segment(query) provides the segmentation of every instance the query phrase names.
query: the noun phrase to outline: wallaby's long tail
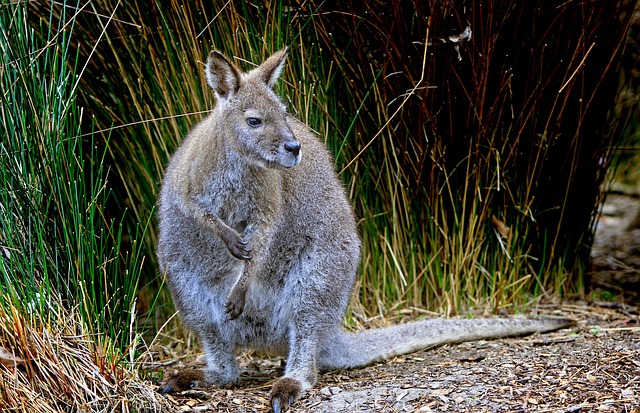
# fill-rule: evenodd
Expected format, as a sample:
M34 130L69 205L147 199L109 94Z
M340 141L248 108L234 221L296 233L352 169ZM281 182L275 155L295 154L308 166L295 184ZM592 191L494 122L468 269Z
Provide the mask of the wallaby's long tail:
M322 344L318 359L318 366L321 370L344 369L364 366L396 356L447 344L530 334L538 332L547 332L570 326L572 321L564 319L516 319L491 318L489 319L431 319L379 329L361 331L354 333L349 333L341 329L334 332Z

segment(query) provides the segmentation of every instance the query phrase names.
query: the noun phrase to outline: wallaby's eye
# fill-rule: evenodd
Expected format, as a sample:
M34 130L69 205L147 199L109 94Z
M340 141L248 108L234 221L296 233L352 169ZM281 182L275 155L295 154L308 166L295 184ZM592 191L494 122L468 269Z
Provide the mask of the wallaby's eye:
M250 117L246 119L247 124L250 126L255 128L256 127L260 126L262 123L261 119L253 117Z

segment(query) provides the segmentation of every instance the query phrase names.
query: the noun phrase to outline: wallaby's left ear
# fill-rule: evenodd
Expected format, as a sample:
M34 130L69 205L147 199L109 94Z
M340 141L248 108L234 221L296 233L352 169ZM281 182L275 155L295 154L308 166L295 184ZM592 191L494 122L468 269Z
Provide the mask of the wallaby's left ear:
M284 69L288 47L285 48L275 53L257 68L252 71L251 75L255 76L264 81L269 87L273 87L273 86L279 77L283 69Z
M216 93L219 98L228 99L229 97L237 92L240 86L241 76L240 72L224 55L217 51L212 51L209 56L206 67L206 73L207 82L209 85Z

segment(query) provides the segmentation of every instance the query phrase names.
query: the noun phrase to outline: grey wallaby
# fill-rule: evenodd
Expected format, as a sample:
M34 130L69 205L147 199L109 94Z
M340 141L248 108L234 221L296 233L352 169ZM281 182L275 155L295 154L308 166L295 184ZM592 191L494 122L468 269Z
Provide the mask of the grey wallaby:
M158 259L177 307L185 323L199 335L206 356L207 366L204 371L186 370L168 380L163 392L184 390L198 383L222 386L239 381L239 371L234 351L239 347L267 349L287 356L285 374L272 387L271 404L275 413L284 410L316 383L318 371L363 366L398 355L449 343L551 331L567 326L567 320L496 319L431 319L382 329L348 333L341 325L356 280L361 248L352 207L334 170L331 156L322 142L311 129L290 115L272 88L285 65L286 49L274 54L258 67L244 74L218 51L211 52L206 67L206 79L218 99L214 111L191 131L171 159L166 171L159 202L159 230Z

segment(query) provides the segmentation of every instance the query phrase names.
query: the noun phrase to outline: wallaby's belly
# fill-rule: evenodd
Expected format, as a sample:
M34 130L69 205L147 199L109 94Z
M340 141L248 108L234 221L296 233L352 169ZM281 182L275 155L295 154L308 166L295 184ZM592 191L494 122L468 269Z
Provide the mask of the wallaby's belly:
M226 327L233 336L236 346L271 350L284 355L288 347L288 329L290 317L293 315L292 310L288 305L287 300L283 295L283 291L276 291L270 286L255 282L247 294L247 300L243 314L236 320L223 322L222 328Z
M289 329L294 318L308 306L323 310L318 313L341 319L352 288L354 271L345 271L346 260L357 266L358 243L346 247L344 240L323 241L321 250L316 247L317 240L306 233L303 228L292 226L287 229L287 239L292 240L283 245L276 241L266 266L259 271L247 292L245 310L236 320L230 320L224 309L227 296L244 264L231 256L218 236L187 217L176 220L177 211L172 211L175 223L162 227L158 251L161 267L167 269L167 282L183 319L193 329L200 332L209 329L215 329L225 341L234 346L267 349L286 354L289 340ZM352 257L338 251L345 248L353 250Z
M237 346L286 350L287 340L287 325L293 313L289 307L291 288L285 288L287 275L296 260L294 256L280 262L279 268L271 267L260 272L247 294L245 310L241 316L232 321L224 311L226 298L245 263L231 256L226 247L217 235L188 217L184 216L177 210L160 212L165 215L172 214L171 222L165 221L160 233L158 248L158 255L161 270L166 273L166 278L177 308L185 322L196 331L215 329L229 343Z

